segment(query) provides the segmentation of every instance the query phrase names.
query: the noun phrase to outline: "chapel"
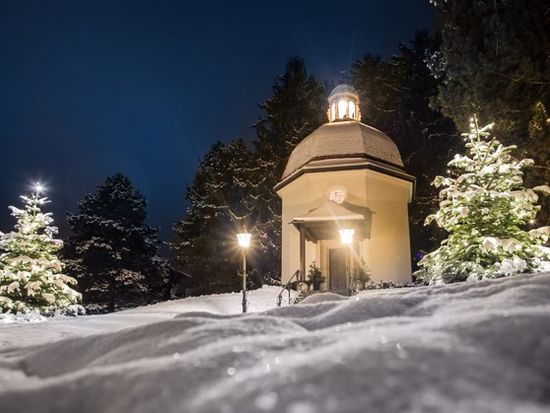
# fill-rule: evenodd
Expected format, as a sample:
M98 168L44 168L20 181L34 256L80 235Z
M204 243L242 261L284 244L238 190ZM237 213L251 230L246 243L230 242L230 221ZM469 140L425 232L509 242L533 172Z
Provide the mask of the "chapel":
M348 289L359 266L368 268L372 281L389 281L404 283L411 282L411 267L408 206L414 197L415 178L406 173L398 148L389 136L377 129L362 123L358 92L353 87L343 84L333 89L328 98L328 121L300 142L291 153L280 181L274 188L282 200L282 280L284 285L299 269L298 278L304 281L309 267L314 261L326 279L320 289L337 291Z

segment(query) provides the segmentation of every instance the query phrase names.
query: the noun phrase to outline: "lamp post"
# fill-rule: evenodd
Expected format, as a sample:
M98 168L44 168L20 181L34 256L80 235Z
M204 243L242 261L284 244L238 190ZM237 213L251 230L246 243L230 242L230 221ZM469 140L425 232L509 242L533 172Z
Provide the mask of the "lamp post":
M353 286L349 285L351 280L351 252L355 230L356 229L350 228L346 228L344 229L340 229L339 232L341 242L349 248L348 252L348 256L346 262L346 275L348 282L348 289L350 292Z
M242 302L242 312L245 313L247 312L247 301L246 296L247 290L246 283L247 279L246 264L246 249L250 246L251 234L245 231L237 234L237 238L240 248L241 246L242 262L242 274L243 280L242 295L243 293Z

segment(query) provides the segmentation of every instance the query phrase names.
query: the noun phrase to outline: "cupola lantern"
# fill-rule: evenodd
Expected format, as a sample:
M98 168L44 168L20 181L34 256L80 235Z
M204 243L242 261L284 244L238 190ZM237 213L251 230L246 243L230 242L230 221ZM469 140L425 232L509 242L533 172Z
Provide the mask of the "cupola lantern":
M328 100L329 101L328 118L330 122L345 121L353 120L358 121L362 120L359 105L359 97L357 91L352 87L345 84L341 84L334 88L330 94Z

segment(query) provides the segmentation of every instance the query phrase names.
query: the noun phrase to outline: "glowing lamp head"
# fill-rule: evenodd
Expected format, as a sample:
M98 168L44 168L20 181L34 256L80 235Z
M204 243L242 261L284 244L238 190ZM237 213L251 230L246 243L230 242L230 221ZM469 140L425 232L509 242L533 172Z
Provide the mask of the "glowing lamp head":
M351 228L352 229L340 229L339 232L341 242L346 245L350 245L353 243L353 239L355 234L355 229Z
M248 248L250 245L251 238L251 234L246 232L242 232L244 233L238 233L237 236L238 242L240 247L243 248Z

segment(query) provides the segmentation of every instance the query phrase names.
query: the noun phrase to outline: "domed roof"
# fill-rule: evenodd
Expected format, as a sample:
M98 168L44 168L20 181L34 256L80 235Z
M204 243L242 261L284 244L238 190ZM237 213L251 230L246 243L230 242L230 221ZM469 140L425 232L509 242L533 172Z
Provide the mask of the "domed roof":
M282 181L301 168L314 161L328 159L367 158L378 160L395 167L402 169L404 165L397 147L390 137L379 130L357 121L338 121L324 124L317 129L297 145L290 156L283 174Z
M330 100L334 95L339 94L347 94L358 95L358 93L355 88L349 85L345 84L340 84L334 88L331 92L328 99Z

